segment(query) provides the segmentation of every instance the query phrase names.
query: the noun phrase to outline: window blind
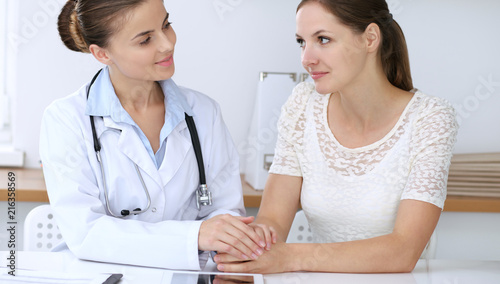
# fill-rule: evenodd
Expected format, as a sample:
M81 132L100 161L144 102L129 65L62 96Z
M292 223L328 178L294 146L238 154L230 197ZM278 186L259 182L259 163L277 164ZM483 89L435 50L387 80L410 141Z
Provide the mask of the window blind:
M449 173L447 191L448 189L448 196L490 197L500 197L500 153L482 153L478 154L455 154L452 159Z

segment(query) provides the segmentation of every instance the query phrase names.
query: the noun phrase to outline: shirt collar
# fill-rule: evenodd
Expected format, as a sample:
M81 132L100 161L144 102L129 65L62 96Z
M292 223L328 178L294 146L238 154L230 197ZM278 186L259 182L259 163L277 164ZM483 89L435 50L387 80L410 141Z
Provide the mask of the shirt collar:
M105 67L96 79L90 89L86 107L85 115L98 116L108 116L117 123L122 122L134 125L136 124L122 106L115 92L110 79L108 67ZM165 97L165 124L161 132L165 131L169 133L181 121L185 119L184 112L191 116L193 112L182 92L172 79L159 81Z

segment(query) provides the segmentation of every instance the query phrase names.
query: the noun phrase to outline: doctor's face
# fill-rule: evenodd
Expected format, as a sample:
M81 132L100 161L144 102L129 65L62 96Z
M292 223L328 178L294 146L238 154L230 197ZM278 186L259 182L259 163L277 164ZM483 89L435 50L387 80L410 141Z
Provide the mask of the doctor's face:
M176 35L168 20L169 15L166 10L161 0L148 0L126 14L123 20L123 24L118 31L111 37L109 46L106 50L110 60L109 65L112 71L118 71L129 79L138 80L158 81L168 79L173 76L175 70L174 65L173 56L176 39Z

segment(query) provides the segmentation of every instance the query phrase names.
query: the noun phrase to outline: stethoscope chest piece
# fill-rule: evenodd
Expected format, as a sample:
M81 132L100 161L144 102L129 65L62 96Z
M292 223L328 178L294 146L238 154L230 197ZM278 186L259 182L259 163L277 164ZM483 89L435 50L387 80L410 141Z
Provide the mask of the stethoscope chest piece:
M202 206L211 206L212 204L212 196L210 191L208 191L207 186L206 184L201 184L198 189L196 194L197 200L197 207L199 211L201 207Z

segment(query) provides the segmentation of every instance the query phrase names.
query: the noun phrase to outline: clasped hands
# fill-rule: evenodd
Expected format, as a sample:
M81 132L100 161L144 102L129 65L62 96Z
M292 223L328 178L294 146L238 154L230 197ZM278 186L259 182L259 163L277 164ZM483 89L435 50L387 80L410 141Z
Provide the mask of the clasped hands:
M200 228L198 245L199 250L208 251L217 251L218 253L214 259L218 265L218 270L225 271L226 263L234 263L236 264L256 260L261 256L271 250L271 246L277 242L277 233L273 228L263 224L252 223L255 217L242 217L225 214L216 216L203 222Z

